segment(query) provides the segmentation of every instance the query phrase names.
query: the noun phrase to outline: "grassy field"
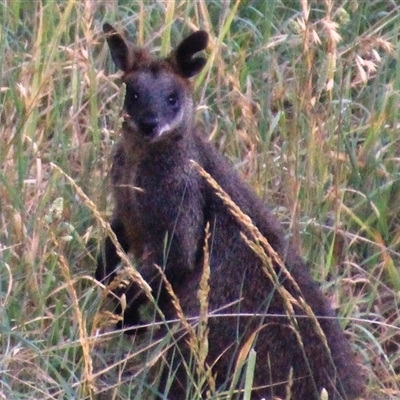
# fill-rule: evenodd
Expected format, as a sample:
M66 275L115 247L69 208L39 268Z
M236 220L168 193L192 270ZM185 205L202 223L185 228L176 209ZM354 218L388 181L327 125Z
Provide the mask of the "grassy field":
M119 134L119 113L123 96L101 30L104 20L128 31L137 44L150 46L159 54L166 54L185 34L201 28L210 32L209 63L195 82L199 119L210 137L263 199L272 207L309 264L313 274L336 310L368 381L367 399L400 399L400 313L398 306L400 292L400 71L399 56L400 6L389 0L288 1L284 0L95 1L51 0L46 1L0 0L0 399L140 399L141 374L129 373L139 369L136 344L119 333L98 334L101 292L93 277L96 255L106 232L103 221L108 219L112 205L108 180L111 150ZM162 343L151 351L160 351Z

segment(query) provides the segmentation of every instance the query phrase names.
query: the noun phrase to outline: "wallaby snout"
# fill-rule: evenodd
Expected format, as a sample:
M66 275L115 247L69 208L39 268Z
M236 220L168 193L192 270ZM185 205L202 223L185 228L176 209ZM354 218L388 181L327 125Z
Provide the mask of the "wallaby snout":
M158 117L155 115L151 114L149 115L145 115L141 118L138 121L138 125L140 130L144 135L148 137L153 136L157 134L157 129L159 126L160 121Z

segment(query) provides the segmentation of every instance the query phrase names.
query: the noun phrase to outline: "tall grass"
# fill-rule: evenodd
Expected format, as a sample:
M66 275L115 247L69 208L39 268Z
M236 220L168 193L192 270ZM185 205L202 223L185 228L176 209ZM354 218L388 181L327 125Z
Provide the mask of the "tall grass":
M117 140L122 98L100 28L106 20L128 31L137 44L150 46L163 55L186 34L201 27L211 34L207 66L196 82L199 120L211 138L266 202L273 207L293 241L298 243L312 271L335 308L368 378L368 397L399 399L400 391L397 377L400 367L398 294L400 289L400 157L399 126L400 78L398 33L400 29L400 7L394 1L329 1L237 0L229 2L211 1L43 1L0 0L0 341L0 399L90 399L102 391L103 397L116 399L139 398L146 391L140 366L145 358L149 364L161 356L164 342L154 344L147 352L118 333L98 334L96 314L102 297L93 276L98 245L107 232L102 221L108 219L111 202L107 177L113 143ZM96 206L86 200L80 189Z

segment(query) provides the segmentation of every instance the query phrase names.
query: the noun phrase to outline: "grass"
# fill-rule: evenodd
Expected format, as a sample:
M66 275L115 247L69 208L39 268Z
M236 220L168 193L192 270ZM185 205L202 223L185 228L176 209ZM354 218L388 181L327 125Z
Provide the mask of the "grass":
M134 40L164 54L186 34L198 28L206 29L211 34L207 66L196 82L199 120L211 138L262 198L275 210L292 240L298 244L314 275L336 310L368 379L368 398L399 399L398 375L400 368L399 348L400 232L399 206L400 200L399 116L400 78L398 32L400 28L400 7L393 1L319 1L247 0L226 2L212 1L43 1L0 0L0 341L0 399L90 399L104 389L104 398L131 399L144 376L137 367L140 348L117 333L96 334L97 313L102 295L94 280L95 258L107 230L102 220L107 220L112 206L107 178L113 144L117 139L122 98L100 27L105 20L129 31ZM156 343L147 355L149 362L160 357L164 343Z

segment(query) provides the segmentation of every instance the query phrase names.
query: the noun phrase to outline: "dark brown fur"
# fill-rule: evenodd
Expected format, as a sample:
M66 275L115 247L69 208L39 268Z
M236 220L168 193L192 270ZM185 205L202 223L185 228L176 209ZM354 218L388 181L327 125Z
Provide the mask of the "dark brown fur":
M139 264L138 269L158 297L158 304L167 319L176 319L176 312L153 264L162 266L187 316L198 316L199 302L196 295L203 266L202 248L206 223L211 225L210 254L210 312L221 309L234 317L210 318L208 364L213 366L219 388L228 386L238 350L253 331L260 329L255 346L257 357L254 381L253 399L280 397L285 398L291 368L293 372L292 400L317 400L323 387L329 391L329 399L354 399L362 393L363 383L349 346L328 304L296 250L285 241L283 231L278 221L237 174L230 165L200 133L192 120L194 115L189 78L198 73L206 63L203 57L192 57L207 46L207 33L200 31L190 36L166 59L155 59L144 49L135 49L107 23L104 27L114 62L124 73L126 92L122 138L116 146L111 175L115 200L115 208L112 226L124 250L133 253ZM263 271L261 261L243 241L238 223L207 183L192 166L190 160L194 160L207 171L251 219L282 259L299 286L304 298L319 319L331 352L330 356L310 321L299 308L294 307L298 315L298 329L304 344L303 352L285 314L284 302ZM96 276L98 280L111 279L120 260L111 241L107 238L103 255L99 260ZM129 306L124 315L124 326L139 324L139 307L146 297L133 285L127 292ZM184 399L187 385L185 369L180 368L167 398L174 400ZM281 283L293 296L297 295L291 284L283 278ZM184 357L190 357L184 340L180 344ZM248 316L257 313L264 317Z

